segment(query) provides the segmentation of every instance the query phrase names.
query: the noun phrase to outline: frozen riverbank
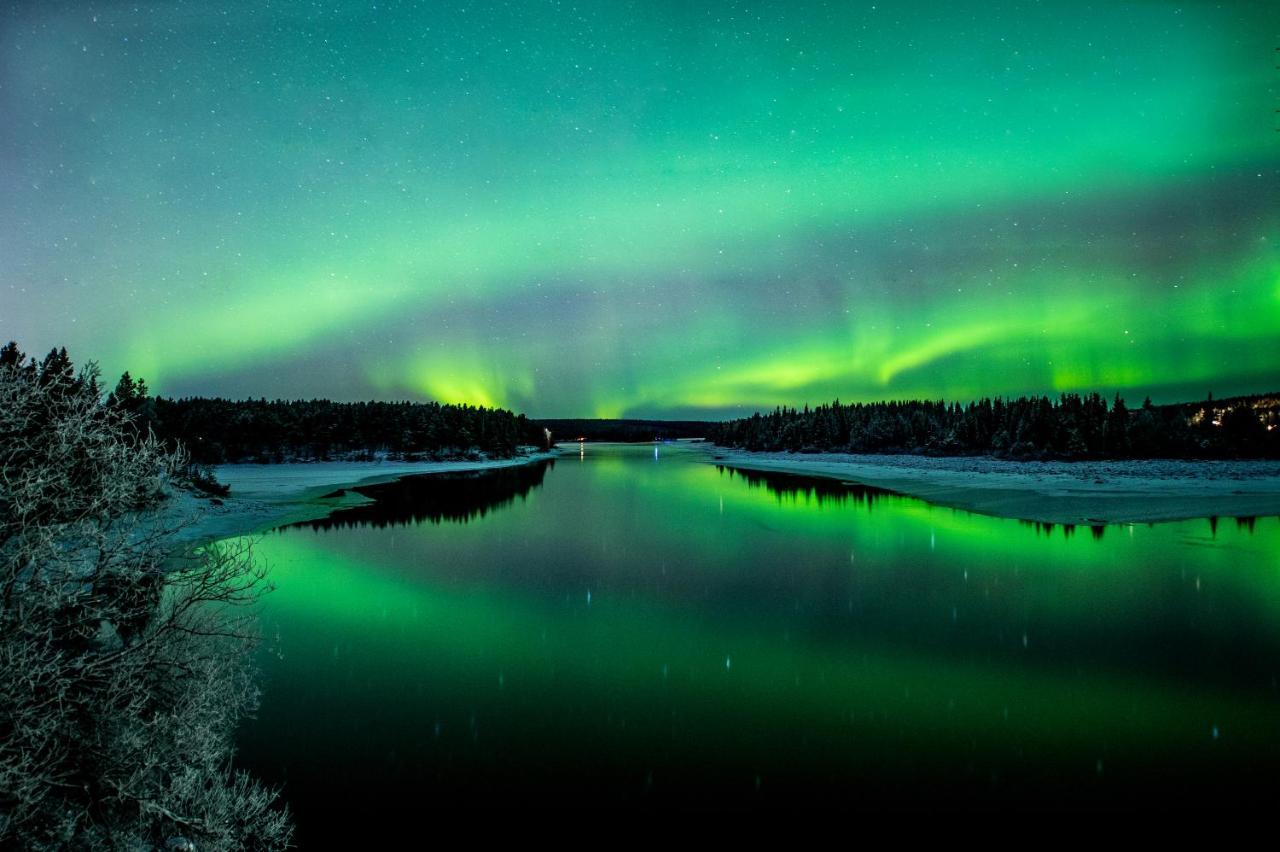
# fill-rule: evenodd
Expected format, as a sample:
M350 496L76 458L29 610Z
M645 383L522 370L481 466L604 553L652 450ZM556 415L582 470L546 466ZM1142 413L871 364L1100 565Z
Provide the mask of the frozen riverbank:
M416 475L489 470L528 464L556 457L557 452L533 452L509 459L431 462L357 461L266 464L229 464L214 468L217 479L231 488L230 496L219 499L200 498L186 493L180 494L169 511L184 524L177 540L184 543L198 542L263 531L284 524L323 517L336 509L365 502L366 498L345 489Z
M749 470L782 472L843 480L893 491L940 505L992 515L1057 524L1085 524L1168 521L1204 517L1246 517L1280 515L1280 461L1233 461L1143 460L1063 462L1021 462L982 457L932 457L908 455L883 455L759 453L727 449L708 444L699 447L708 462Z

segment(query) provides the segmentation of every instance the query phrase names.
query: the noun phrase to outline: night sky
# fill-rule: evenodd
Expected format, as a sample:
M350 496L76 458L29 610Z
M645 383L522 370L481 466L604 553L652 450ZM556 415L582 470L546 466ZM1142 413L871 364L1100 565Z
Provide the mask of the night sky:
M35 354L66 344L75 360L97 359L111 379L127 368L166 395L427 399L503 405L537 416L720 416L788 403L1098 390L1165 401L1277 389L1280 378L1280 3L908 3L532 2L41 2L0 4L0 335Z

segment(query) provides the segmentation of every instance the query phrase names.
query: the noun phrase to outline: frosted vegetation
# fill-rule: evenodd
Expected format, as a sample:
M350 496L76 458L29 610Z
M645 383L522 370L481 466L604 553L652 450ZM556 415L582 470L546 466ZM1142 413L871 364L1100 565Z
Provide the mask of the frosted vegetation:
M258 703L249 653L256 638L248 605L267 588L246 547L210 546L175 557L173 524L157 524L158 511L181 485L188 467L184 455L139 432L127 412L102 400L93 365L76 374L64 350L53 352L37 365L11 344L0 350L0 848L275 849L287 847L293 828L275 793L233 768L232 743L238 721Z

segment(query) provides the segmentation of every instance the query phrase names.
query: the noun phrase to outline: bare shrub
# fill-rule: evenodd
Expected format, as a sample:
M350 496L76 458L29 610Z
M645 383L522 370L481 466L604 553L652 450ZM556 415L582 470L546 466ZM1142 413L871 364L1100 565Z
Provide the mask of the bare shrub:
M34 849L111 848L278 849L288 847L292 825L273 792L232 767L232 743L237 722L258 703L249 653L256 638L248 605L267 589L247 545L209 545L176 557L172 513L162 511L186 459L137 432L125 415L101 403L93 365L75 376L63 351L26 364L11 343L0 355L0 845Z

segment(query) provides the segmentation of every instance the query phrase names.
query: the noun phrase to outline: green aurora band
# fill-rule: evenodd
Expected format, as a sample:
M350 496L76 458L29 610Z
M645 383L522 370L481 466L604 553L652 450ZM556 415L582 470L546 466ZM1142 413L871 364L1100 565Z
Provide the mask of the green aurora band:
M508 406L536 416L722 416L787 403L1093 390L1164 400L1274 390L1280 373L1280 77L1274 58L1280 14L1272 4L1132 3L585 3L334 3L71 3L11 3L0 18L0 330L32 352L65 343L76 359L98 358L109 376L128 368L164 394L425 398Z

